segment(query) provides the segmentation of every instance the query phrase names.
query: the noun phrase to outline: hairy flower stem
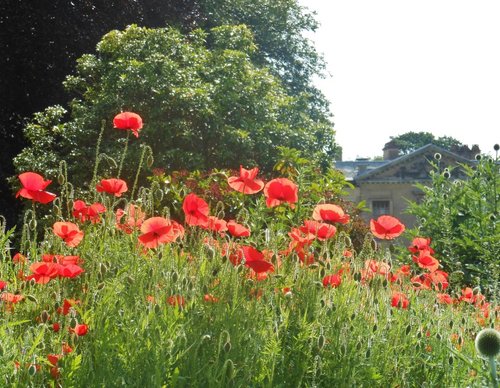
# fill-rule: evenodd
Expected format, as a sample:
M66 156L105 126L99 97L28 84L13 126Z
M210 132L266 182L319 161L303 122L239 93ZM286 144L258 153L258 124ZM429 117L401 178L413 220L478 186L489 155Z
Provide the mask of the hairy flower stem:
M130 135L130 131L127 131L127 135L125 144L122 156L120 162L118 171L117 176L117 178L120 178L120 176L123 166L124 160L128 150L128 146Z
M149 146L143 145L143 150L139 161L138 168L136 173L130 198L133 199L137 185L140 172L141 169L143 164L146 151L149 151L150 155L152 155L152 150Z
M92 190L94 187L96 183L97 177L97 173L99 161L99 156L100 146L102 141L103 135L105 129L105 125L106 121L102 119L101 126L101 130L97 140L96 149L96 158L93 173L92 179L90 183L90 189Z
M489 357L490 373L492 380L493 386L494 388L498 388L499 387L498 382L496 367L496 357Z

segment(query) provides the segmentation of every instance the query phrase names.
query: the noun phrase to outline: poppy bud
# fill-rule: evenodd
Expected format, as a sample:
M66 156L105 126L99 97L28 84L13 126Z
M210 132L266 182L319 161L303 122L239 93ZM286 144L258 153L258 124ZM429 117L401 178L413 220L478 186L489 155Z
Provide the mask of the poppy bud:
M449 359L449 364L452 365L454 360L453 356L450 356Z
M146 164L148 168L151 168L154 162L154 157L150 154L149 154L146 161Z
M499 151L500 149L500 145L499 144L495 144L493 148L494 148L495 151Z
M321 334L318 338L317 345L319 350L322 350L325 344L325 339L324 335Z
M409 325L406 327L405 334L408 336L410 334L411 330L411 325Z
M482 158L483 157L479 154L475 155L475 157L476 161L480 161Z
M340 350L341 350L341 354L345 355L347 352L347 348L345 344L342 344Z
M103 282L99 283L97 286L97 290L101 290L105 287L105 283Z
M78 323L76 319L76 318L73 317L70 321L70 328L74 329Z
M63 174L59 173L57 177L57 180L60 185L63 185L65 181L65 178Z
M38 304L38 300L32 295L27 295L26 298L31 301L35 303L36 304Z
M231 344L230 340L226 340L228 341L224 344L223 349L225 353L229 353L231 349Z
M234 370L234 364L232 360L230 359L228 359L224 364L224 366L226 370L226 376L229 380L233 378Z
M37 370L36 365L32 364L31 364L28 369L28 373L30 376L34 376L36 374Z
M203 335L201 338L201 342L204 343L202 342L209 341L211 338L211 336L207 334Z
M440 160L442 156L441 155L440 153L436 153L435 152L434 157L436 160Z
M320 273L320 278L324 278L326 274L326 270L325 268L321 268Z
M161 309L159 305L157 304L155 304L154 307L154 311L157 315L158 314L161 312Z
M31 219L28 224L29 229L34 231L36 228L37 227L37 223L35 219Z
M446 171L443 173L443 177L446 179L449 179L451 175L450 176L450 172Z
M132 285L134 282L134 278L130 276L127 276L126 279L128 283Z
M368 348L365 354L365 358L369 358L371 354L371 350L372 349Z
M323 283L320 281L314 281L315 286L319 289L320 289L324 288Z
M173 282L177 282L178 280L178 273L175 271L173 271L171 275L171 277Z
M378 328L377 324L374 324L372 331L375 332L376 332Z
M40 321L43 323L47 323L45 322L49 321L50 317L49 313L45 310L43 310L40 315Z

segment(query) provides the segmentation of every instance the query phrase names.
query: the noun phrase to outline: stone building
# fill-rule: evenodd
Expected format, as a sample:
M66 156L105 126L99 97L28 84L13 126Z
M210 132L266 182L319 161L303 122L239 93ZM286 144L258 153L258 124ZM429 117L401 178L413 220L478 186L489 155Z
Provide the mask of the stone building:
M350 190L348 199L356 203L363 201L372 212L363 214L366 220L385 214L393 215L399 219L408 227L412 227L415 222L415 217L405 213L409 201L418 202L424 194L414 184L431 184L430 173L432 169L431 163L439 163L440 168L453 167L458 167L462 164L469 164L474 163L469 152L465 157L449 151L432 144L427 145L405 155L399 156L399 150L392 140L384 146L384 160L374 161L367 159L357 159L353 161L337 161L335 167L343 172L347 180L354 184L354 189ZM451 179L464 177L460 167L452 170ZM442 155L438 161L435 157L436 153Z

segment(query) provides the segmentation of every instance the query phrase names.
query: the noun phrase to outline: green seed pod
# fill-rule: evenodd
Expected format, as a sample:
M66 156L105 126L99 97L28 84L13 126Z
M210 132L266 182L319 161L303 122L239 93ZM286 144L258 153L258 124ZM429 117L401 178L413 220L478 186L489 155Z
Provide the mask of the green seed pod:
M500 353L500 332L492 328L487 328L480 331L477 335L475 341L475 347L480 356L484 358L496 358Z

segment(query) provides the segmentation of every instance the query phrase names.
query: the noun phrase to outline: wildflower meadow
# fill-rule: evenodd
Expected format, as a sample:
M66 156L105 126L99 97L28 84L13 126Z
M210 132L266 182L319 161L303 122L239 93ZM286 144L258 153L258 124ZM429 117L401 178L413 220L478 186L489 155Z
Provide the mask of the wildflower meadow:
M117 113L112 125L127 139L113 175L101 176L98 141L92 179L85 188L70 179L62 163L56 183L32 170L17 175L17 197L27 205L21 230L0 228L0 385L19 387L124 387L479 387L496 386L497 353L485 351L489 359L477 355L475 338L482 329L493 339L500 328L500 308L494 295L483 294L477 285L454 285L441 264L430 235L408 236L405 225L388 214L371 220L362 234L356 209L341 199L341 183L326 182L324 175L280 163L272 176L260 174L258 166L239 166L239 170L222 170L211 173L219 184L202 191L188 185L179 186L163 171L157 171L144 185L138 177L141 169L154 163L145 144L134 175L122 175L128 141L139 141L148 124L136 112ZM227 191L226 203L216 197L221 186Z

